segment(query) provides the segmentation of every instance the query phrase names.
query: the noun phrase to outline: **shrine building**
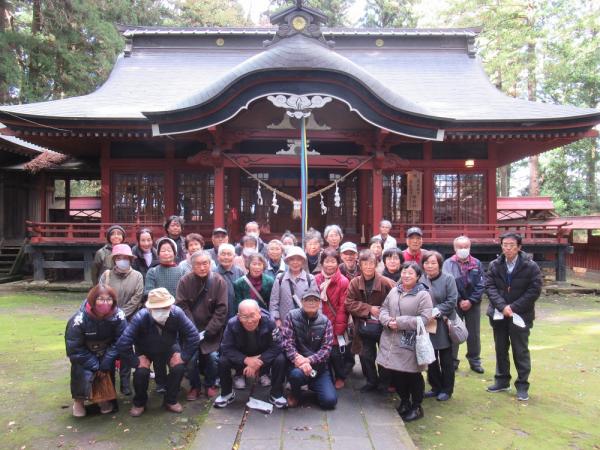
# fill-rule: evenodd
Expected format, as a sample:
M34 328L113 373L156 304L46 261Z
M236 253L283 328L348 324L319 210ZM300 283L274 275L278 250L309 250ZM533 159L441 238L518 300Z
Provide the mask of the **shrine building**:
M306 131L308 146L308 225L321 230L328 224L340 224L347 240L366 243L383 217L393 223L392 234L403 242L405 229L414 224L424 228L426 246L450 245L454 237L467 233L476 243L497 246L498 234L504 230L497 222L496 169L502 165L598 134L592 128L600 122L600 110L527 101L506 96L491 84L474 49L479 29L371 29L325 28L326 16L314 9L300 4L271 16L272 28L195 28L123 27L126 45L107 81L97 91L79 97L0 108L0 121L8 127L2 132L65 154L86 166L80 177L102 180L95 214L77 218L67 194L57 216L52 193L57 176L69 182L78 178L77 170L64 175L43 171L37 189L40 210L28 217L31 244L39 250L45 245L79 245L91 250L104 240L104 231L112 222L126 226L132 244L136 228L147 226L162 230L163 219L173 214L185 217L185 232L199 232L209 238L212 228L225 225L238 238L245 222L256 219L266 240L288 230L299 234L301 221L293 218L294 199L300 199L300 121L288 114L309 104ZM559 226L551 228L521 227L526 243L564 250L566 242ZM295 103L287 109L280 106L284 100Z

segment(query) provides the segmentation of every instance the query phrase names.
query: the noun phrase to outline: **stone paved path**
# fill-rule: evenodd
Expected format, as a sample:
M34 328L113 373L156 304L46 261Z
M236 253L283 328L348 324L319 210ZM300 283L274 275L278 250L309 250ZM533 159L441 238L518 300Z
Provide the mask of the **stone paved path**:
M236 391L236 401L224 409L211 408L207 418L190 448L196 450L285 450L289 449L298 450L306 449L317 450L371 450L391 450L416 449L394 407L395 403L390 394L361 394L357 389L365 382L356 371L349 379L345 388L338 392L339 396L337 408L332 411L323 411L311 402L305 402L301 408L285 410L276 410L269 416L254 410L246 410L245 406L250 390ZM268 400L268 389L256 387L253 397L263 400ZM246 413L245 423L240 427Z

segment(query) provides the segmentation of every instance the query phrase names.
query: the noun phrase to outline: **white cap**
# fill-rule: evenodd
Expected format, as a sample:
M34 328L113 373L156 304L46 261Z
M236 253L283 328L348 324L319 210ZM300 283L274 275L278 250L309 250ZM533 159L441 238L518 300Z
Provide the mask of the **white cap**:
M356 244L352 242L344 242L340 247L340 253L343 253L347 251L351 251L355 253L358 253L358 250Z
M307 260L307 257L303 249L297 246L291 246L287 251L284 260L285 261L294 256L299 256L305 260Z

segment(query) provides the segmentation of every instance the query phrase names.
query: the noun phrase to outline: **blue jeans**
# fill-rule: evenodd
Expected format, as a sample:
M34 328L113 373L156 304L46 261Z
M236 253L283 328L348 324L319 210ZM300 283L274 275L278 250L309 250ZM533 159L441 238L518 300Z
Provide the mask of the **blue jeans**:
M197 351L188 363L188 376L191 388L200 389L201 385L200 378L200 371L203 370L205 379L204 382L206 388L215 386L218 373L218 353L214 352L206 354L203 354L199 351Z
M315 392L317 396L317 402L322 409L334 409L337 403L337 393L333 384L332 377L328 368L319 372L315 378L307 377L299 368L292 368L288 376L288 380L290 383L292 393L297 399L301 399L301 387L304 385L308 385L309 389Z

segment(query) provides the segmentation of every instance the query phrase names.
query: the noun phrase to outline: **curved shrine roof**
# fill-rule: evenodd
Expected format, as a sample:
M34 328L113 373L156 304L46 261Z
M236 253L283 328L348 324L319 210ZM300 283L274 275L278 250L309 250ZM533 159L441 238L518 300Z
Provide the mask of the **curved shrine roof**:
M275 28L225 28L211 29L129 28L122 34L132 41L118 59L109 79L92 94L59 100L13 106L0 106L0 115L6 119L18 117L61 120L124 121L150 122L143 113L175 111L197 106L216 98L228 87L245 76L277 70L307 73L321 71L342 74L355 80L380 101L401 112L451 123L527 122L556 121L600 117L600 110L542 103L511 98L498 90L491 84L479 60L473 55L472 40L478 31L473 29L419 30L325 29L322 34L337 41L335 48L329 48L314 39L299 35L287 38L263 48L261 38L272 38Z

